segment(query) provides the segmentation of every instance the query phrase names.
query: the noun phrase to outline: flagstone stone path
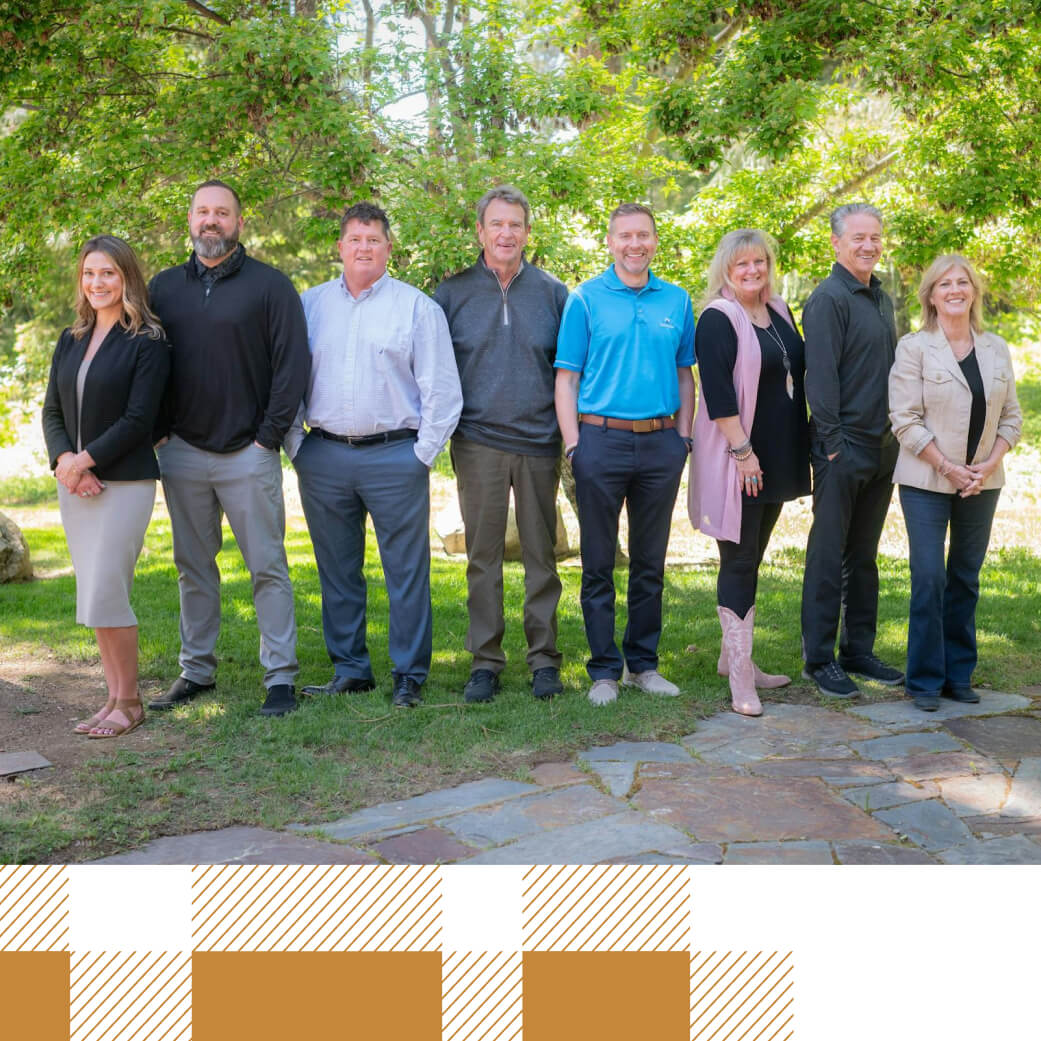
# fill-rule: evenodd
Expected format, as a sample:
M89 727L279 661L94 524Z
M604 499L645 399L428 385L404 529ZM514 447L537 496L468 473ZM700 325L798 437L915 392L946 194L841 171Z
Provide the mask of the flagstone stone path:
M919 713L907 699L832 709L769 701L759 720L724 712L700 723L696 731L676 742L623 742L586 749L572 762L543 763L532 770L530 784L491 777L397 802L368 807L330 823L292 825L284 832L242 827L157 840L138 850L104 859L103 863L529 864L533 863L850 864L1041 864L1041 690L1030 697L983 690L977 706L946 702L936 714Z

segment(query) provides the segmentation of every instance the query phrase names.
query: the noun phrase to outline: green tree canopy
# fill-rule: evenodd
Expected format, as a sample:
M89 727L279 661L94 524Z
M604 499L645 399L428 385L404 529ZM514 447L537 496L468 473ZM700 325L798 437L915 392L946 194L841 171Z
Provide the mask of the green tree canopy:
M867 197L887 213L888 271L900 298L937 251L965 251L988 276L996 309L1014 315L1029 307L1041 282L1038 141L1041 136L1041 13L1031 0L818 0L705 2L701 0L185 0L0 1L0 357L0 365L19 388L39 380L56 332L70 319L72 262L80 241L99 230L121 234L136 246L149 273L186 255L185 215L190 188L212 175L232 181L245 199L249 248L288 272L302 288L334 273L336 220L346 202L375 196L392 215L397 273L426 289L474 256L473 203L491 183L517 182L536 208L532 255L572 283L606 263L600 243L606 211L627 198L651 201L661 216L663 242L656 268L698 292L719 235L736 225L759 225L776 235L795 303L830 265L826 216L838 202Z

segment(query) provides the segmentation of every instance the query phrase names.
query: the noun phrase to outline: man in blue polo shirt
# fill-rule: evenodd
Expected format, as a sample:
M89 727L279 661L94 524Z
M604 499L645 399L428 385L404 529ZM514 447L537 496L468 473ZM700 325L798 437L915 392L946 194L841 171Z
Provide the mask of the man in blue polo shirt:
M673 696L680 690L657 671L664 569L673 508L688 453L694 405L694 320L688 292L653 275L649 268L658 244L654 214L645 206L629 203L618 206L610 216L606 244L615 262L604 273L578 286L567 299L559 331L556 360L555 404L566 456L573 468L579 514L583 566L581 600L590 655L586 668L593 682L588 696L595 705L616 701L619 680L650 693ZM622 501L627 502L629 530L628 620L620 654L615 639L613 569Z

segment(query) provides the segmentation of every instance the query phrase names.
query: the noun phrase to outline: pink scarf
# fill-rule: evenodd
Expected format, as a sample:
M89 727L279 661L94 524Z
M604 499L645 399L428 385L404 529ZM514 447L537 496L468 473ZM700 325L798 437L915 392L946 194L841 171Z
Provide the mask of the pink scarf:
M688 490L688 515L694 528L718 540L740 542L742 498L735 459L727 451L728 443L720 428L709 416L702 391L699 398L693 433L694 445L691 457ZM761 348L755 329L743 307L737 303L730 287L724 287L723 296L710 302L707 306L721 311L729 318L737 337L737 353L733 373L739 416L743 429L750 433L755 414L761 365ZM779 296L768 300L769 305L791 325L788 308Z

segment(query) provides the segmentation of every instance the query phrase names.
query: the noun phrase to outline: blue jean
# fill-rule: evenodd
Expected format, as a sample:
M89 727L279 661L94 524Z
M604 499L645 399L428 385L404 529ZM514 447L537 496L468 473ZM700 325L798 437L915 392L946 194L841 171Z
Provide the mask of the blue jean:
M581 603L590 655L586 668L592 680L621 678L624 663L615 641L615 600L614 569L620 512L624 501L628 509L629 545L628 617L622 648L626 663L633 674L657 668L661 628L664 570L673 510L682 473L688 456L686 446L674 429L637 433L585 424L581 424L579 443L572 457L579 516L582 564Z
M987 549L1000 490L987 490L967 498L900 485L899 491L910 547L911 594L905 690L910 694L938 695L946 688L968 687L977 661L975 614L979 593L979 574ZM949 529L950 543L945 561L945 540Z
M323 635L337 678L372 679L372 669L366 640L365 515L372 517L383 570L389 608L388 646L395 676L409 677L422 685L429 672L432 650L432 611L430 589L429 502L429 470L415 455L415 441L410 439L383 444L354 447L324 439L312 433L307 436L293 461L298 477L303 508L314 548L322 595Z

